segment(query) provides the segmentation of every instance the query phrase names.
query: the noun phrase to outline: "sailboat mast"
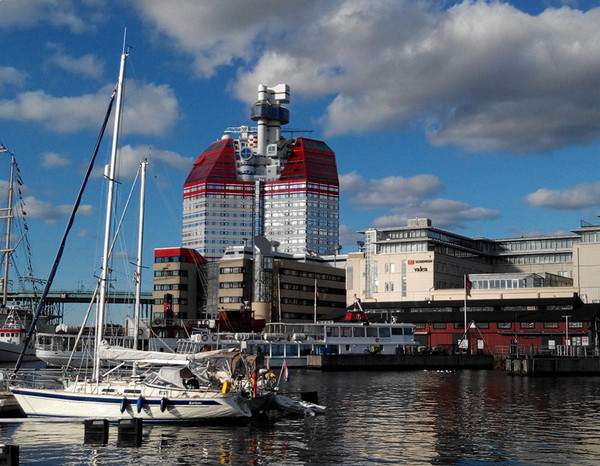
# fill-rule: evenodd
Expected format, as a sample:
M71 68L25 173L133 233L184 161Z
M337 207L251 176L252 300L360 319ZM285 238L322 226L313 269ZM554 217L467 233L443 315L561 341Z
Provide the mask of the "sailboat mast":
M13 210L12 206L13 198L13 193L14 171L16 162L15 160L14 153L10 153L11 158L9 182L8 203L6 209L2 209L7 213L3 216L7 221L4 254L4 269L3 282L2 303L2 307L6 307L7 303L9 268L10 257L12 252L11 245L11 224L13 216ZM9 152L4 146L0 145L0 152Z
M112 145L110 164L105 175L108 179L108 184L106 210L105 235L103 249L103 259L100 281L100 288L96 327L96 332L94 357L94 378L98 381L100 368L99 354L100 354L99 348L104 336L104 328L106 317L106 295L108 278L109 260L109 251L111 240L111 234L113 201L115 182L116 160L121 116L122 96L125 72L125 65L128 54L124 49L121 58L119 77L118 81Z
M140 183L140 202L139 223L138 246L136 268L136 289L134 315L134 349L138 349L139 331L141 295L142 264L143 244L144 215L145 199L145 185L147 162L144 158L140 163L141 178Z

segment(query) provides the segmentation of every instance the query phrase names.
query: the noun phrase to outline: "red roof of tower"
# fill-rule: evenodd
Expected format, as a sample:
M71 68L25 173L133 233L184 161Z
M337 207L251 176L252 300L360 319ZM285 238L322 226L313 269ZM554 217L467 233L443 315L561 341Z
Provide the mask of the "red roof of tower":
M280 181L296 179L303 179L316 182L331 184L337 186L339 185L335 154L325 142L321 141L303 138L298 138L280 176Z
M224 139L216 142L212 144L203 152L199 156L185 182L184 186L203 182L209 180L236 181L236 170L234 141L231 139Z

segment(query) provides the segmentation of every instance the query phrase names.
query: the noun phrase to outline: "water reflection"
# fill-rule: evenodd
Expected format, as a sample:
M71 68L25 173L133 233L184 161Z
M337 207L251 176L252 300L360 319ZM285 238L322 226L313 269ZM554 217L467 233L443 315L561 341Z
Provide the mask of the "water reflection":
M84 431L82 423L25 422L20 424L0 423L0 435L5 443L19 444L22 463L103 464L348 464L375 463L480 464L492 462L503 464L596 464L600 449L600 421L596 413L600 407L600 377L545 379L507 376L504 372L483 371L439 372L339 372L293 371L291 381L282 387L282 391L296 395L303 391L318 391L319 401L328 407L327 415L305 418L277 416L217 425L159 426L144 424L142 446L138 448L117 447L117 426L110 425L108 445L87 445L83 443Z

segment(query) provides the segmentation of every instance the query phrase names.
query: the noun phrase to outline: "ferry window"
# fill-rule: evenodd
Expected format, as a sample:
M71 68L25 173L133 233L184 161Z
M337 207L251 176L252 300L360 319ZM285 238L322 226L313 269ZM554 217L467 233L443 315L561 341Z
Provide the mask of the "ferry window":
M338 337L339 335L339 327L328 327L327 330L327 336L330 337Z
M354 337L365 337L365 327L355 327L353 330Z
M272 344L272 350L271 357L282 357L284 354L284 349L283 345L274 344L273 346Z
M521 322L520 324L520 328L525 329L531 329L535 327L535 323L533 322Z
M379 336L385 338L389 338L390 336L390 328L388 327L380 327L379 330Z
M340 330L340 336L343 337L351 337L352 335L352 328L350 327L341 327Z
M409 336L414 334L414 329L411 327L406 327L408 328L404 328L404 334Z
M489 327L489 322L477 322L476 324L477 328L482 329L488 329Z
M434 322L433 324L433 328L436 329L445 329L446 327L446 323L444 322Z
M378 337L377 328L375 327L366 327L367 338L368 337Z
M583 328L583 322L577 322L569 321L569 328Z
M295 344L287 344L286 346L285 344L286 350L286 357L297 357L298 353L299 345Z
M508 322L498 322L497 325L498 329L508 329L512 328L512 323Z
M547 329L557 329L559 326L560 325L556 322L544 322L544 323L543 327Z
M395 328L392 328L392 335L403 335L403 330L400 326L400 328L393 327Z

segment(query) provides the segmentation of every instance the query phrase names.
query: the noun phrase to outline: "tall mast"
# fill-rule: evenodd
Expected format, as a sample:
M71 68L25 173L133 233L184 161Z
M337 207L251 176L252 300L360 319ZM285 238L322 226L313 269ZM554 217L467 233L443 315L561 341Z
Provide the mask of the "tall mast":
M109 261L110 256L109 251L111 240L111 233L113 201L115 182L116 160L121 116L122 96L125 72L125 65L128 54L124 46L121 58L119 77L117 87L116 105L114 123L112 147L110 163L105 171L105 175L108 179L108 184L106 210L105 235L103 250L103 259L100 281L100 288L96 326L96 330L94 358L94 368L93 377L98 381L100 373L99 347L104 337L104 328L106 317L106 294L108 277Z
M11 245L11 224L13 216L12 200L13 198L13 184L15 164L16 164L15 160L14 153L10 153L11 158L10 171L9 184L8 201L6 209L0 209L7 211L1 218L6 218L7 222L6 230L5 247L2 251L4 254L4 269L3 282L2 303L2 307L6 307L7 303L9 268L10 257L12 252ZM9 151L0 143L0 153L7 152Z
M145 198L145 184L147 160L143 158L140 164L141 177L140 192L139 230L138 239L138 246L136 268L136 287L134 315L134 349L138 349L139 329L141 295L142 264L143 242L144 216Z

